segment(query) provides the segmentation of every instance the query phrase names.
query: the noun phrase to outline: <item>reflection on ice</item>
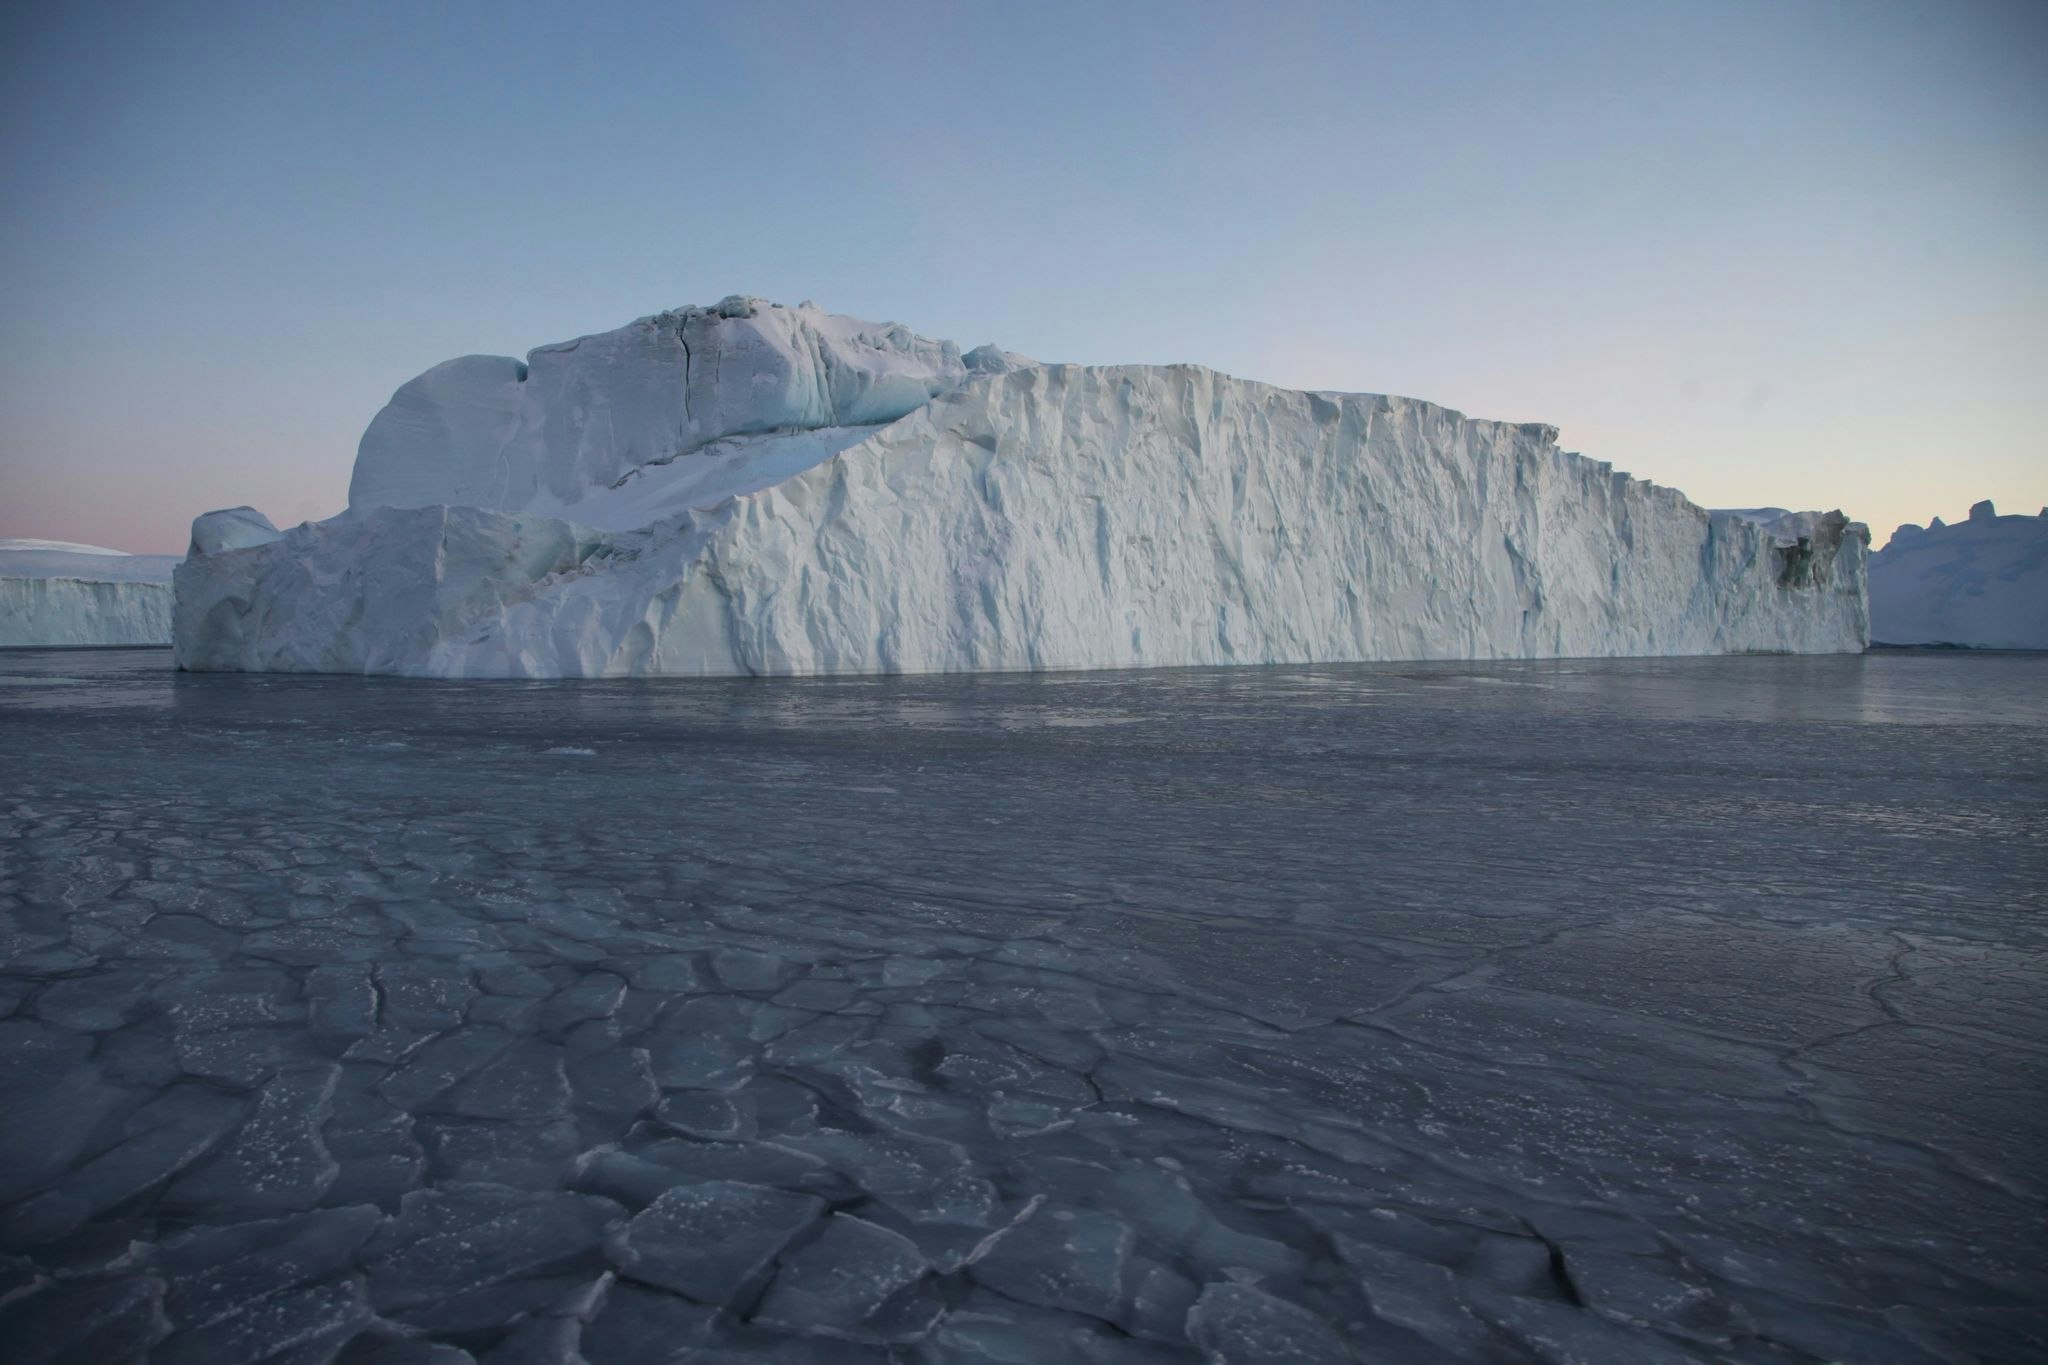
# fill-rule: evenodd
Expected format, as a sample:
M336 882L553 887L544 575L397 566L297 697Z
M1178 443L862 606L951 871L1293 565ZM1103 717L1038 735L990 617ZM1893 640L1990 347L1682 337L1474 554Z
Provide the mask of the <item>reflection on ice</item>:
M1943 656L1526 663L798 682L433 684L298 677L173 677L162 653L9 654L11 674L83 680L0 696L0 1334L11 1360L567 1361L728 1360L1116 1361L2029 1359L2047 1348L2040 1232L2048 1205L2048 936L2041 921L2048 658Z

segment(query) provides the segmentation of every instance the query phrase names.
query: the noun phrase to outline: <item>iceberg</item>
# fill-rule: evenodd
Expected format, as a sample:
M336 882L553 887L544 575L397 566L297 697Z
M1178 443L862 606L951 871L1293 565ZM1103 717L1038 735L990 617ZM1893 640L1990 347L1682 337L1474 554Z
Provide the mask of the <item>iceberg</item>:
M1936 644L2001 649L2048 649L2048 507L2039 516L1999 515L1990 499L1973 505L1966 521L1949 526L1936 516L1926 528L1909 523L1899 527L1885 547L1870 558L1871 637L1887 645Z
M186 669L361 672L443 677L869 674L1417 659L1857 651L1867 644L1866 529L1839 513L1710 514L1680 494L1559 448L1555 427L1478 420L1413 398L1282 389L1190 365L1045 365L989 345L967 352L901 328L736 296L511 358L468 357L437 366L401 388L363 436L345 513L250 544L230 545L209 513L178 573L177 660Z
M172 579L178 556L136 555L93 545L29 538L0 538L0 646L66 647L70 646L165 645L172 643L173 603Z
M268 543L277 539L280 533L268 518L254 508L245 505L204 514L194 521L187 557L221 553Z

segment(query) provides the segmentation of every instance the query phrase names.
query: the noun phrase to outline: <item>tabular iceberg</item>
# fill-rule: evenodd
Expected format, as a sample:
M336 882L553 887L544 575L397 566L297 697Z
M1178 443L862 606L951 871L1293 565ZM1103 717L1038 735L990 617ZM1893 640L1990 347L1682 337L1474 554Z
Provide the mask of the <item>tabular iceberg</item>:
M172 576L178 557L133 555L97 546L49 540L12 538L0 540L0 646L41 646L166 645L172 642L173 608Z
M1888 644L1943 644L2006 649L2048 649L2048 508L2040 516L2000 515L1988 499L1971 507L1968 521L1950 526L1937 517L1925 528L1910 524L1899 526L1890 542L1869 560L1872 638Z
M735 297L510 359L473 357L446 363L404 386L364 434L346 513L243 548L207 547L196 527L194 552L178 570L178 660L184 668L369 672L454 677L886 673L1441 658L1860 650L1868 640L1864 528L1839 514L1711 515L1678 494L1559 449L1553 427L1481 421L1415 399L1285 390L1191 366L1045 366L988 345L967 353L900 328Z

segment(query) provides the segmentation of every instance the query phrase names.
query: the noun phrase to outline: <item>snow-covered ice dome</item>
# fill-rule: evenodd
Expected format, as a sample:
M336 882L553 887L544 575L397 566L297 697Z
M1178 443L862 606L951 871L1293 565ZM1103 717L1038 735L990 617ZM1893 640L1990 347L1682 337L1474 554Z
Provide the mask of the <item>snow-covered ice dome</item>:
M764 480L785 478L782 461L758 458L776 435L827 430L854 434L904 416L974 375L994 374L1034 363L987 346L964 355L952 342L929 340L901 326L826 314L809 304L791 308L734 295L709 308L688 307L650 316L616 330L534 349L524 360L472 355L442 363L401 387L363 436L350 489L351 508L448 505L568 513L618 529L642 524L660 468L722 440L731 445L706 464L762 464ZM625 478L641 481L606 520L590 501ZM743 478L694 486L691 495L716 501L755 481ZM803 443L810 464L827 443Z
M173 610L171 580L178 556L137 555L94 545L34 538L0 538L0 646L164 645L171 643Z
M281 534L268 518L254 508L244 505L205 513L194 521L187 555L192 556L222 553L269 543Z
M1838 513L1709 514L1678 494L1560 449L1550 426L1482 421L1411 398L1285 390L1191 366L1046 366L988 345L968 352L902 328L737 296L511 357L467 357L438 366L402 387L364 434L345 513L242 548L196 540L179 574L178 659L185 668L373 672L455 677L929 672L1395 659L1858 650L1866 644L1865 530Z
M2048 649L2048 508L2037 516L1999 515L1990 499L1972 505L1967 520L1950 526L1937 517L1925 528L1909 523L1899 527L1885 547L1871 557L1869 569L1873 639L1888 644L1947 644L1981 648Z

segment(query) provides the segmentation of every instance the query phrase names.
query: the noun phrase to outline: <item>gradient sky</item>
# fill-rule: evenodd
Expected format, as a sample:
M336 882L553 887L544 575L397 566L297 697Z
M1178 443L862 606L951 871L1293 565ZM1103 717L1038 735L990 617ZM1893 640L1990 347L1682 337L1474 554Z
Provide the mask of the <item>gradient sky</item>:
M1554 422L1567 445L1717 506L1843 507L1878 533L1991 496L2008 512L2048 504L2048 3L1976 4L1024 4L103 4L69 0L0 14L0 534L83 540L140 552L181 551L195 513L249 501L281 524L340 511L360 431L397 385L441 359L472 352L513 354L672 306L750 292L1074 362L1191 361L1286 385L1407 393L1484 417Z

